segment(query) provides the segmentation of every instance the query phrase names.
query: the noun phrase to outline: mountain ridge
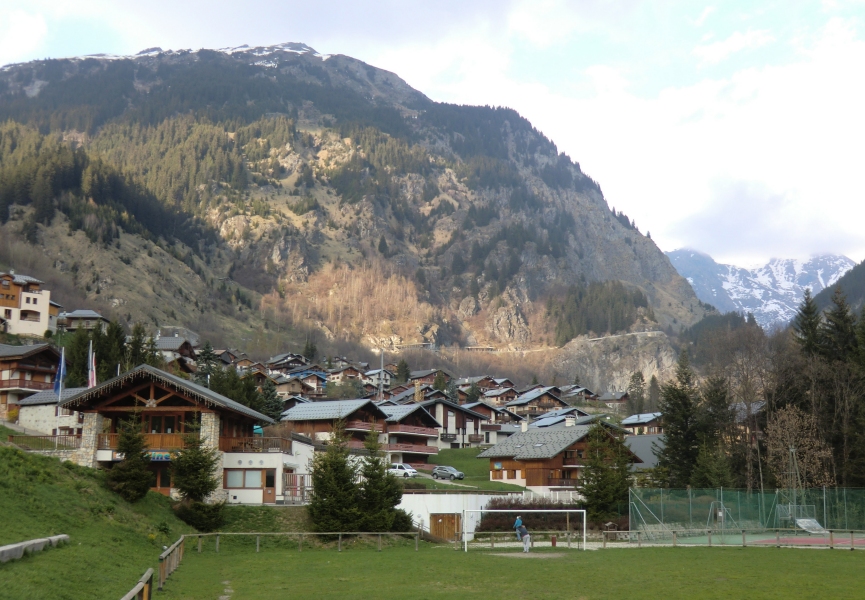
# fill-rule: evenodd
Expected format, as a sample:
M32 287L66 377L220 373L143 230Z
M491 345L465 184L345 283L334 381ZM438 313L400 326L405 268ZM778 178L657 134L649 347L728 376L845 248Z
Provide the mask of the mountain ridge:
M804 295L804 290L809 287L815 296L825 289L833 286L848 271L855 265L854 261L842 255L826 254L812 256L806 260L773 258L764 265L750 269L715 262L710 255L691 249L681 249L665 253L682 276L688 279L701 301L711 304L722 312L752 313L759 324L765 328L784 326L794 317Z

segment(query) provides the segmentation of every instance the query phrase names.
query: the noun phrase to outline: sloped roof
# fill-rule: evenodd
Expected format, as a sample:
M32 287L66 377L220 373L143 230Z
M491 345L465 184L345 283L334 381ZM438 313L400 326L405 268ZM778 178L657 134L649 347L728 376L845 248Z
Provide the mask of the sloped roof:
M169 351L178 350L187 340L182 337L166 336L154 340L156 348L162 351Z
M527 404L532 401L545 394L548 393L558 400L561 400L550 390L557 389L553 386L549 386L547 387L543 387L537 388L522 394L515 399L505 404L505 406L517 406Z
M469 415L474 418L485 420L490 419L485 415L473 411L463 406L441 398L434 398L418 403L425 408L433 405L437 403L440 403L450 408L456 409Z
M329 420L341 419L346 417L359 409L367 406L383 420L387 419L388 415L371 400L367 399L350 399L346 400L338 400L314 402L298 405L284 412L281 421Z
M627 392L606 392L598 399L601 401L621 401L626 394L627 396Z
M414 412L418 411L422 411L424 415L434 422L436 427L441 427L441 424L423 407L419 404L399 405L391 405L380 403L377 406L388 415L386 422L397 423Z
M649 435L643 435L629 436L625 437L624 442L631 452L637 456L643 462L639 465L632 465L632 468L647 469L657 467L658 457L655 448L657 445L659 451L665 447L665 436L662 434L653 434Z
M58 394L51 390L44 390L17 402L21 406L28 406L50 404L58 404ZM60 402L64 401L88 388L80 387L78 388L64 388L61 393Z
M95 319L107 319L97 312L89 309L79 309L74 311L62 313L61 317L62 316L66 318Z
M20 285L32 283L40 284L45 283L33 277L26 275L7 273L0 273L0 276L9 275L13 278L13 282Z
M503 407L492 405L482 401L472 403L468 403L461 405L465 408L472 410L481 405L490 409L494 412L499 414L506 413L519 420L524 420L524 417L517 414Z
M99 397L102 393L122 385L130 380L140 376L149 377L183 391L207 404L215 405L268 423L274 423L273 419L246 406L213 391L208 388L148 365L140 365L133 369L82 392L61 403L61 405L77 405Z
M512 392L516 393L516 390L513 388L507 387L509 388L498 388L486 391L483 395L486 397L497 397L504 394L508 392Z
M425 369L427 370L410 371L410 379L415 379L423 377L436 373L440 371L447 376L450 377L448 373L442 369Z
M47 343L40 343L42 344L37 344L21 346L10 345L4 344L0 344L0 358L22 358L42 351L47 348L52 349L59 359L59 352Z
M621 421L621 425L636 425L650 422L662 416L662 412L653 412L651 413L642 413L629 416Z
M575 426L562 429L534 429L524 432L516 433L501 442L479 454L478 458L512 457L516 460L548 459L553 457L584 437L589 432L590 426Z

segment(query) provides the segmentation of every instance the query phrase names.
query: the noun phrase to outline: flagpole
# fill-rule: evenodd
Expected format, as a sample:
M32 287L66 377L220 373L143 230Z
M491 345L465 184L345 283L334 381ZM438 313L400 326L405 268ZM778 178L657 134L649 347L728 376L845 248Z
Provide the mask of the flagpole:
M56 451L58 437L60 433L59 426L60 403L62 399L63 377L65 370L65 348L61 346L61 359L57 375L59 379L58 395L57 406L55 410L55 449Z

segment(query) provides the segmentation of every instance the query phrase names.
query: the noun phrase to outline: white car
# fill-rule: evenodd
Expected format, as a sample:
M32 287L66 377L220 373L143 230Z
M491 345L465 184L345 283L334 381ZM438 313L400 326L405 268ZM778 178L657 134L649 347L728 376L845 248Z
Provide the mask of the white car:
M389 473L394 475L398 477L415 477L419 474L414 468L407 464L401 463L393 463L388 470Z

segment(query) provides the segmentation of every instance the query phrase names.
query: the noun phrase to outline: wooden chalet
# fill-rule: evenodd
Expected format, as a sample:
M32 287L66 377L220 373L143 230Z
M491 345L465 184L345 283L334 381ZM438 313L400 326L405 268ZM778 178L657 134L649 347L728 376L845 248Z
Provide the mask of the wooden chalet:
M433 385L439 374L443 375L445 382L450 381L451 377L447 372L441 369L430 369L426 370L412 371L411 370L409 380L412 384L416 381L419 381L423 384Z
M480 453L477 458L489 459L490 479L527 487L532 491L541 493L560 490L573 490L580 478L585 464L586 438L591 426L587 425L576 425L567 427L548 429L532 429L514 434L496 445ZM629 450L633 464L642 460ZM612 438L620 439L612 433L608 433Z
M426 464L430 455L438 454L439 449L435 441L439 435L440 423L434 419L420 404L394 405L387 403L380 403L379 408L388 415L386 422L386 444L383 448L388 454L390 462L402 462L414 464Z
M514 400L518 397L517 391L512 387L505 387L488 390L482 395L483 401L501 406L506 404Z
M420 403L440 425L437 443L440 448L451 448L478 447L485 441L481 425L487 421L487 417L481 413L473 411L444 398L435 397L427 399Z
M370 399L342 400L321 401L297 404L292 408L284 412L281 421L291 423L294 431L311 438L318 442L327 442L331 437L334 425L341 419L345 424L345 429L349 439L349 448L361 449L366 436L370 431L375 430L381 434L385 434L385 425L388 415Z
M520 395L515 399L503 405L508 409L523 417L527 416L531 418L535 418L548 412L562 408L569 408L568 404L560 399L556 393L559 388L552 386L546 387L537 387Z
M329 383L342 384L356 380L362 380L363 372L354 366L349 365L328 371L327 376L327 380Z
M662 413L657 412L651 413L643 413L629 416L621 421L621 426L628 431L629 435L646 435L663 434Z
M54 380L60 360L60 352L48 344L39 344L24 346L16 346L0 344L0 419L7 420L17 412L19 401L41 391L53 389Z

